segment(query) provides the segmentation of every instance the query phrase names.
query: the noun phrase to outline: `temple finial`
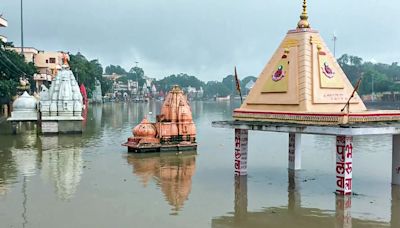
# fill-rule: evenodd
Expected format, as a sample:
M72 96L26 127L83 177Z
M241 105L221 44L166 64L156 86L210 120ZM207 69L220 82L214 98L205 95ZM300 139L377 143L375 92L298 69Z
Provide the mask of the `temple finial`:
M302 5L303 9L302 14L300 16L300 22L299 20L297 28L301 28L299 29L306 28L310 28L310 25L308 21L307 5L307 1L305 0L303 0L303 7Z

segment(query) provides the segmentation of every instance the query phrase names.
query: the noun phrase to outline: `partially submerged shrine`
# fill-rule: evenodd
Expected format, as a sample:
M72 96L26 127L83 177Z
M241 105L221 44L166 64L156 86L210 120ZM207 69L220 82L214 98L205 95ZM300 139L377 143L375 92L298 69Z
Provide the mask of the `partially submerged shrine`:
M186 96L183 93L179 86L174 86L173 88L166 97L161 110L161 114L156 117L157 118L156 123L150 123L145 116L141 123L132 130L133 136L129 138L127 142L121 145L128 147L128 151L133 152L153 152L176 151L192 151L197 149L196 138L196 128L193 121L191 109Z
M296 29L289 30L279 47L261 73L246 99L240 108L234 110L233 115L234 121L215 121L212 126L219 127L235 128L235 175L247 175L247 160L248 130L257 130L289 133L289 169L296 170L301 168L301 134L313 134L332 135L336 136L336 186L338 195L351 194L352 188L352 155L353 151L352 136L363 135L393 134L393 142L392 184L400 184L400 131L398 123L400 119L400 111L391 111L387 110L375 111L368 110L356 92L360 80L354 88L317 31L311 28L308 18L306 0L304 0L302 13Z
M41 133L45 134L50 133L78 133L82 132L82 119L83 99L77 82L72 72L68 67L66 63L66 59L64 59L64 63L61 69L53 80L49 90L43 84L40 94L40 103L39 107L40 115L39 124L41 129Z

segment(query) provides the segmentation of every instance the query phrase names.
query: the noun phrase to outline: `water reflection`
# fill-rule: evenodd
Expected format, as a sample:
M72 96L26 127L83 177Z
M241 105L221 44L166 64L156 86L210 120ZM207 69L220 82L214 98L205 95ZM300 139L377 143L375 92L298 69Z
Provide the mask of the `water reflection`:
M127 155L127 162L133 166L133 173L139 177L144 187L148 185L149 181L152 180L161 188L166 200L172 207L172 214L175 215L182 209L186 200L188 200L192 185L192 178L195 172L196 162L196 152L189 153L185 151L185 154L166 153L156 154L131 154Z
M252 212L247 209L248 204L247 187L247 177L235 177L234 192L235 190L234 208L234 212L227 215L212 219L212 228L243 227L249 228L256 227L307 227L311 228L330 227L344 228L357 227L387 227L391 225L391 227L400 227L398 215L400 212L400 187L392 187L392 219L391 224L357 218L352 218L351 213L351 196L335 196L335 202L336 208L334 212L323 210L316 208L307 208L301 206L300 193L300 186L298 182L298 178L293 173L289 173L288 199L288 203L286 207L274 207L264 208L260 211L256 211Z
M10 182L11 180L15 180L17 173L17 168L12 155L13 154L8 151L4 151L0 153L0 196L7 194L9 187Z
M71 199L77 190L78 186L80 182L83 169L82 150L77 136L40 136L41 148L41 157L40 161L41 165L41 174L42 178L52 181L55 186L55 190L59 198L63 200Z
M13 159L17 166L18 171L24 176L32 176L36 173L37 169L37 156L38 152L35 148L37 147L37 138L35 134L24 134L23 137L18 137L13 141L14 145L11 149Z

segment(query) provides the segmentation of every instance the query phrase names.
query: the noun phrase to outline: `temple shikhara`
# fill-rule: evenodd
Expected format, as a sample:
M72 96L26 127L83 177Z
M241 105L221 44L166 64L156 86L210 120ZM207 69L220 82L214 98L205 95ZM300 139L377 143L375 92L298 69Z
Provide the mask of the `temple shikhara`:
M156 123L150 123L145 116L141 123L132 130L133 136L129 138L127 142L122 145L128 147L128 151L135 152L152 152L175 151L184 151L188 150L191 151L196 150L197 146L196 141L196 128L192 116L191 108L186 97L178 86L174 86L166 97L161 110L161 114L157 115L157 119Z
M71 70L69 69L66 56L64 58L64 63L61 69L53 80L49 90L46 86L42 85L40 96L39 109L41 116L39 123L41 129L41 133L45 134L50 133L82 133L82 120L83 98L78 84Z
M382 121L395 121L400 120L400 111L368 111L364 104L331 52L317 30L312 29L308 20L307 7L305 0L302 13L296 29L289 30L285 37L272 57L263 70L242 106L234 111L234 119L238 120L284 122L324 125L349 124Z
M301 140L303 134L331 135L336 137L336 164L335 168L336 176L336 194L341 195L351 195L353 188L352 172L354 168L352 163L354 147L353 137L364 135L393 135L392 165L392 184L400 185L400 123L400 110L368 110L357 93L357 89L362 81L361 77L354 88L318 32L312 28L308 20L307 1L303 0L303 7L300 19L295 29L289 30L285 37L261 73L243 104L233 112L233 121L216 121L212 123L214 127L235 128L234 161L235 176L247 176L248 131L252 130L288 133L288 166L290 171L301 170L301 155L302 151Z

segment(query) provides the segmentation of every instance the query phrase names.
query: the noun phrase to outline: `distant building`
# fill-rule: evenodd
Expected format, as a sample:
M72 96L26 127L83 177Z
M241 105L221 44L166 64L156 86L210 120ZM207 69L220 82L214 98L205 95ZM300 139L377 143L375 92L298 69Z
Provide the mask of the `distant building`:
M128 90L131 95L137 95L138 93L138 83L137 81L129 80L128 81Z
M24 47L24 53L25 61L28 63L35 63L35 60L36 56L39 52L38 50L32 47ZM21 53L21 48L19 47L10 47L6 49L13 50L18 53Z
M153 96L156 96L158 93L155 85L153 84L151 88L151 92Z
M103 77L104 78L115 81L116 80L121 77L125 77L127 75L121 75L114 73L110 75L104 74L102 75Z
M31 47L24 47L24 53L25 61L29 63L33 63L39 73L34 75L34 79L36 82L36 87L38 91L41 85L46 81L50 82L54 79L63 64L63 60L64 56L69 60L69 55L67 52L57 51L40 51L35 48ZM21 54L21 47L12 47L8 50L13 50ZM68 63L67 64L68 67Z
M70 58L68 52L58 51L41 51L36 49L32 47L24 47L24 53L25 61L29 63L30 62L34 63L35 67L36 67L40 74L48 74L52 76L54 78L57 74L58 70L60 70L62 65L63 65L63 60L64 56L66 57L69 62ZM21 47L14 47L8 49L13 50L19 53L21 52Z
M0 15L0 27L7 27L8 25L8 21L2 17ZM7 42L7 38L5 36L1 35L0 36L0 40L4 41L2 42Z
M189 99L201 99L203 97L204 93L203 89L201 86L200 89L195 89L197 88L189 86L185 88L184 89L184 90Z

